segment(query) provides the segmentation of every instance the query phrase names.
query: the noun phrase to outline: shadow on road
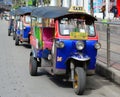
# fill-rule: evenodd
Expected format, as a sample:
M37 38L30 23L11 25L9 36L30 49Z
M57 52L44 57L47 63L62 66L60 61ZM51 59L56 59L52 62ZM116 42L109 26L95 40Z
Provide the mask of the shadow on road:
M26 48L31 49L31 45L29 44L22 44L22 46L24 46Z
M85 91L83 95L88 95L92 94L93 91L101 90L101 89L106 86L110 86L114 83L109 82L108 80L104 78L99 76L96 74L97 75L87 76L86 84L86 88ZM63 80L63 77L61 76L53 76L49 74L49 73L45 71L40 69L37 75L37 77L40 76L46 76L48 80L49 80L55 84L57 86L65 89L69 88L72 89L72 82L70 82Z
M111 85L113 83L111 83L106 79L102 77L95 75L91 76L87 76L87 81L86 86L85 95L87 95L91 94L91 92L101 88L105 86Z
M21 43L17 46L22 46L28 49L31 49L31 45L26 43Z
M53 82L58 86L64 88L72 88L72 83L68 81L64 81L66 80L61 76L54 76L48 75L50 76L47 75L52 82Z

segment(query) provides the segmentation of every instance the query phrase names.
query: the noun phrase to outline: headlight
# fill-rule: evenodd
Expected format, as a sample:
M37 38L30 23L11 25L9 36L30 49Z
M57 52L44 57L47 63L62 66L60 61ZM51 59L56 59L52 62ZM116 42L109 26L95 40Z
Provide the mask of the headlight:
M61 48L65 47L64 46L64 42L62 41L56 41L56 47Z
M79 51L80 50L84 49L84 43L81 41L77 41L76 43L76 47Z
M100 49L101 48L101 44L100 43L96 43L95 46L96 49Z

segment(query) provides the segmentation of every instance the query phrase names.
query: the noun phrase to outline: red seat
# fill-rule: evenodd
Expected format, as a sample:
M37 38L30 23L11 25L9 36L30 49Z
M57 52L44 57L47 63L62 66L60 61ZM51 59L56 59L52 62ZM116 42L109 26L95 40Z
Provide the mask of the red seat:
M48 27L44 28L43 29L43 49L48 48L50 51L52 48L53 41L54 33L54 28L49 28L51 27L47 28Z

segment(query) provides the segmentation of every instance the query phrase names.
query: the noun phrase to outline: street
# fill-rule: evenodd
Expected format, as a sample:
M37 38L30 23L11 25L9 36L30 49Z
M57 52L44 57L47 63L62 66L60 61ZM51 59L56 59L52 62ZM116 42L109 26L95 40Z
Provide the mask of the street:
M58 80L58 79L51 76L45 72L43 70L43 73L39 73L38 76L32 77L29 73L29 59L30 49L28 45L24 43L19 46L15 46L15 42L12 37L13 36L8 36L7 29L8 29L7 24L8 24L7 21L3 20L1 20L0 23L0 66L0 97L120 97L120 86L115 84L104 78L96 74L96 75L91 76L87 77L87 82L86 89L84 95L76 95L73 90L72 87L72 85L62 81Z

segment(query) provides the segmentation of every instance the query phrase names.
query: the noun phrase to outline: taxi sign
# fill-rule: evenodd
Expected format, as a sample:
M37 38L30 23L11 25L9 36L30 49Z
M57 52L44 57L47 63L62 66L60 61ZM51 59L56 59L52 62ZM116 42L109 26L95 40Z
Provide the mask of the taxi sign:
M71 32L70 35L70 39L85 40L89 39L88 38L88 33L76 32Z
M69 12L85 12L84 8L80 6L72 6L71 8L70 6Z

